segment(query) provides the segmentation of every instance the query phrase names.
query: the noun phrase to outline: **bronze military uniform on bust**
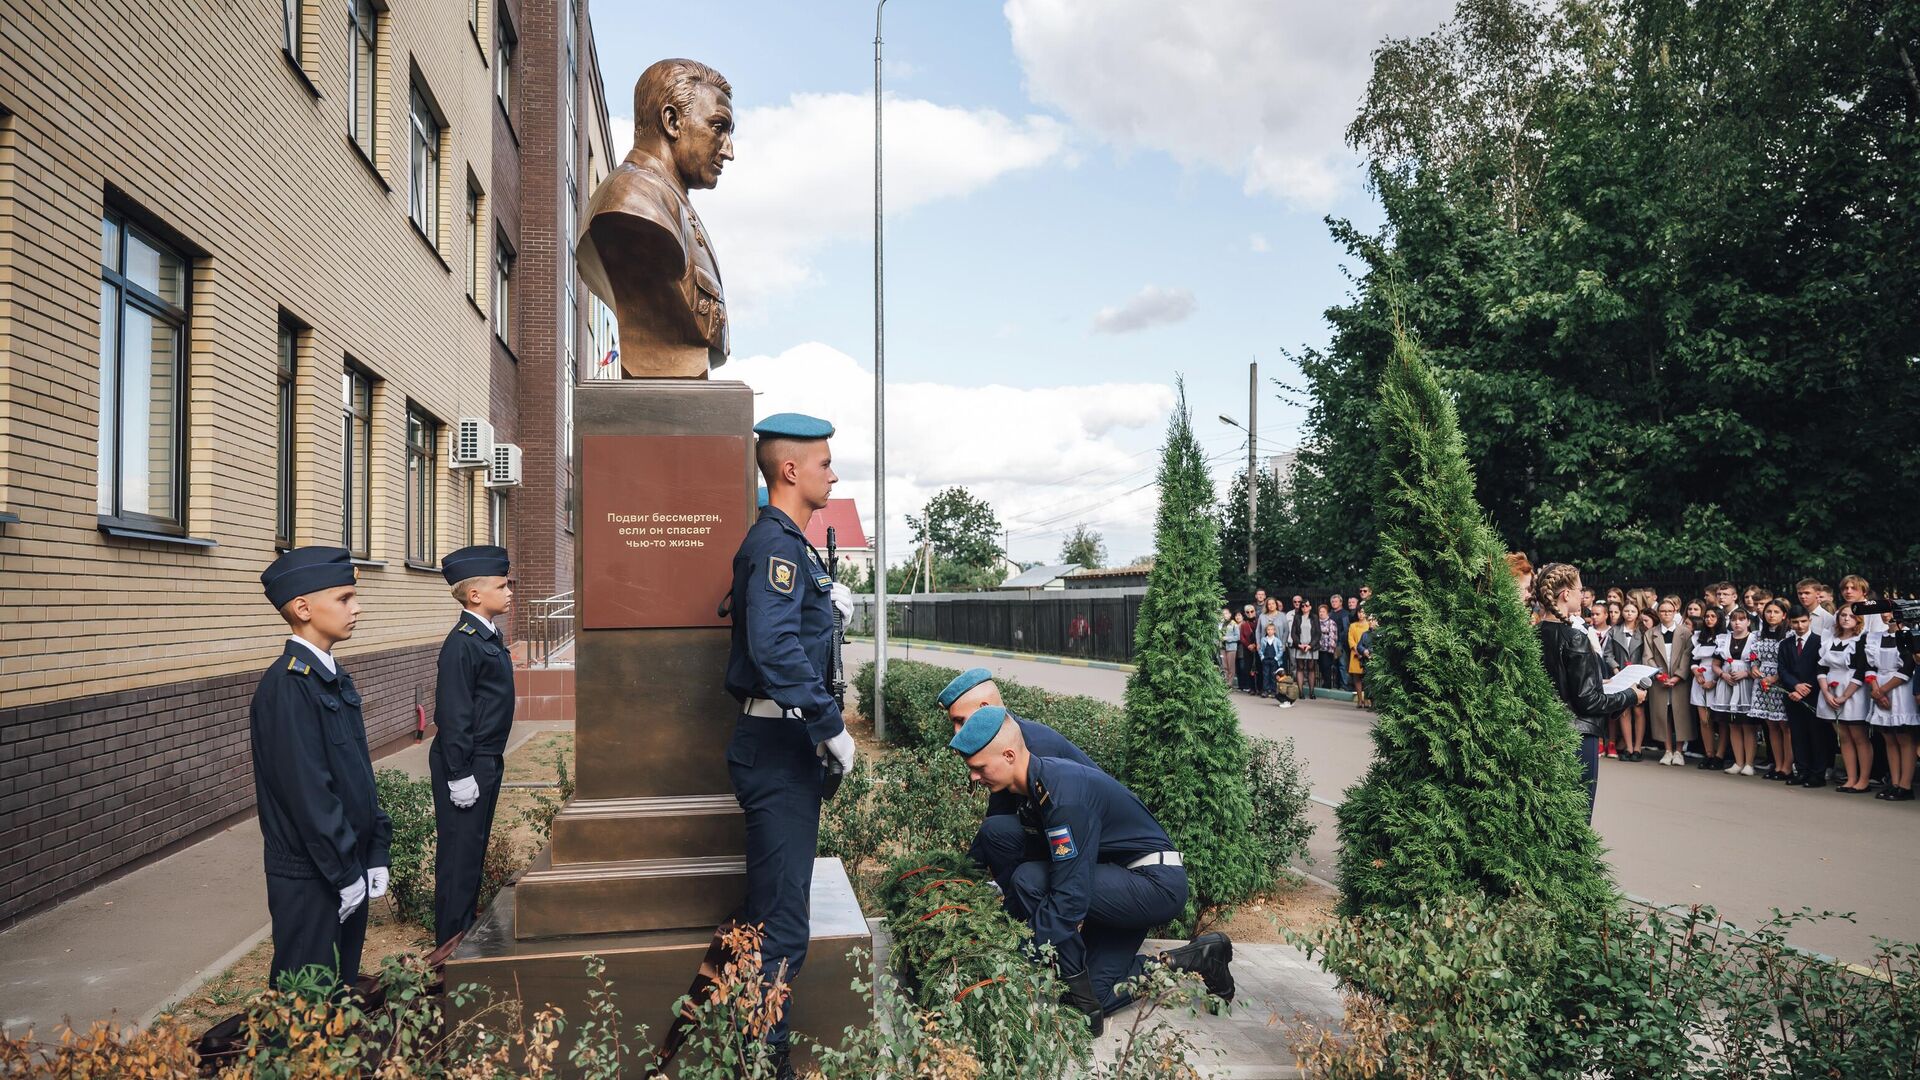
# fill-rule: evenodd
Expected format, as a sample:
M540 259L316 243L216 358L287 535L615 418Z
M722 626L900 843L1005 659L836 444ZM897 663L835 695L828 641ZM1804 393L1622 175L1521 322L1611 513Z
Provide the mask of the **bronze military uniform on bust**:
M628 378L663 377L702 378L726 360L728 349L727 317L719 267L710 241L688 197L688 190L715 187L725 162L733 158L730 86L716 70L694 61L669 58L650 65L635 87L635 147L592 195L577 250L579 274L591 290L611 304L618 319L622 373Z

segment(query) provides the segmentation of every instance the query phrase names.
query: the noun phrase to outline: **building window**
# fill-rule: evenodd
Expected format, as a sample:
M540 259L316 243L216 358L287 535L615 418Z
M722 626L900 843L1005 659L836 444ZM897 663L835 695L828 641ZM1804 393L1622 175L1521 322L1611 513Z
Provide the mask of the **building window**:
M295 447L297 414L297 360L300 325L283 314L278 327L276 483L276 545L284 549L294 546L295 483L296 469Z
M439 198L441 179L441 153L442 127L426 97L417 85L412 88L410 113L411 149L410 216L422 233L437 246L440 242L439 219Z
M342 545L359 558L369 558L371 550L371 447L372 379L361 370L349 364L342 376L343 470L343 522Z
M476 528L475 524L476 510L474 495L475 486L474 477L478 470L465 469L455 472L455 492L458 502L461 526L462 546L470 546L475 544Z
M503 491L494 491L489 493L490 512L489 519L489 543L498 546L507 546L507 494Z
M283 0L283 47L288 56L298 62L301 58L301 24L303 0Z
M492 318L496 336L511 349L512 345L511 328L511 294L515 255L504 235L496 235L493 267Z
M349 135L370 160L374 157L375 147L378 38L380 13L369 0L349 0L349 66L348 71Z
M431 418L410 406L407 416L407 512L406 517L407 561L427 567L436 563L437 442L439 425Z
M468 298L478 301L485 257L481 229L482 218L482 194L469 181L466 202L466 246L467 262L466 285Z
M508 20L505 5L501 5L500 19L496 20L494 42L494 91L502 109L511 116L512 72L512 59L516 50L517 38Z
M185 328L187 319L188 261L182 254L113 213L103 216L101 256L100 422L98 448L98 511L103 516L184 531L184 434L186 410Z

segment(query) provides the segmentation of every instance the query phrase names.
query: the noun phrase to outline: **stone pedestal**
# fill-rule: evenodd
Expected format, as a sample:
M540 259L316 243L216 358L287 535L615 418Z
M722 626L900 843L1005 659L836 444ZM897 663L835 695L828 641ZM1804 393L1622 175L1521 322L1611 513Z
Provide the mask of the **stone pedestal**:
M581 383L575 390L576 795L555 819L549 847L492 906L447 963L446 982L488 985L534 1009L551 1002L581 1016L588 984L583 956L605 959L628 1024L647 1023L657 1038L666 1029L672 1002L686 990L716 925L737 910L745 894L744 829L724 759L739 707L723 690L731 620L721 612L731 586L731 559L755 514L752 390L738 382L653 379ZM820 860L812 899L813 945L794 992L793 1029L819 1038L863 1022L846 957L853 948L872 948L864 921L838 860Z

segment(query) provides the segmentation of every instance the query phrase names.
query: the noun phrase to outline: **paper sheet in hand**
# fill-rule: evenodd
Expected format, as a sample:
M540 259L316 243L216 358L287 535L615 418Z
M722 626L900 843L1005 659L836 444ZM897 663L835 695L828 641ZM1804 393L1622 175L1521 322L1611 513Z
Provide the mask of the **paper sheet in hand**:
M1631 665L1603 683L1603 690L1607 693L1616 693L1631 688L1644 679L1649 679L1657 673L1657 668L1647 665Z

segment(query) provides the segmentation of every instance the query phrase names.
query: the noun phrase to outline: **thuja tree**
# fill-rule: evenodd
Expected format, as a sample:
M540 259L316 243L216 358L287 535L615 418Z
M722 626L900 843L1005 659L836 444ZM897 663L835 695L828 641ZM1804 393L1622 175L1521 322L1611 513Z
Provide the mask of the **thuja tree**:
M1214 492L1202 452L1192 430L1183 385L1169 427L1160 468L1155 558L1135 632L1136 670L1127 684L1129 782L1184 855L1192 892L1186 922L1205 906L1241 900L1262 884L1267 871L1251 826L1251 803L1245 781L1249 753L1218 665L1219 553L1212 510Z
M1596 910L1612 894L1587 812L1570 718L1545 677L1537 639L1504 560L1504 551L1477 502L1454 407L1403 329L1382 372L1372 430L1376 437L1374 504L1382 532L1372 569L1375 654L1367 673L1368 691L1378 705L1373 764L1338 809L1344 911L1414 907L1426 900L1454 894L1528 895L1562 910Z

